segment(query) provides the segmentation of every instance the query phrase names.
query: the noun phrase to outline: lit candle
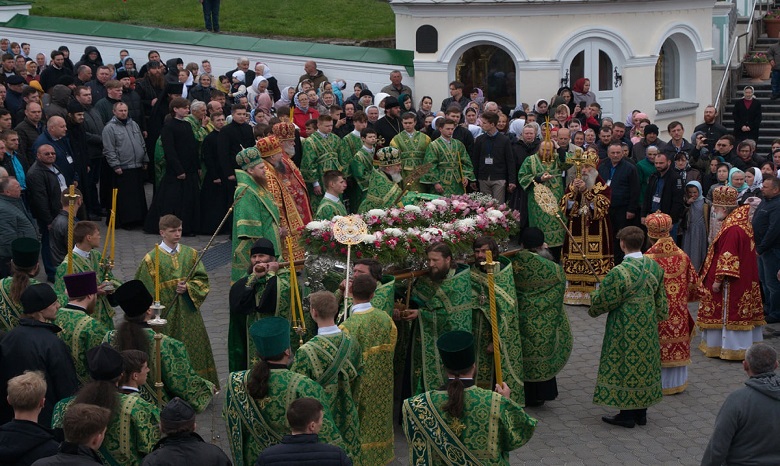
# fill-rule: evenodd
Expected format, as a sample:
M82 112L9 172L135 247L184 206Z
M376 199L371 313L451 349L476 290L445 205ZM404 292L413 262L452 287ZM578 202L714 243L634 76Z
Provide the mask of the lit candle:
M155 282L155 301L159 303L160 301L160 287L159 276L160 256L159 243L155 247L155 278L154 276Z
M290 112L289 117L291 122L293 122L294 110L294 105L291 105L290 110Z
M110 218L109 223L106 234L104 245L101 256L101 260L107 260L107 258L106 254L108 250L109 240L110 240L111 228L113 222L113 218Z

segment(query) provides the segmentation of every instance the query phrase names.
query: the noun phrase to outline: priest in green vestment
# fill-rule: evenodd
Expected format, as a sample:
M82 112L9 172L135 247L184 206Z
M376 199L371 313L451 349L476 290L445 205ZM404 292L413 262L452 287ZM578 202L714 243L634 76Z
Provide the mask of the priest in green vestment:
M562 175L567 166L557 157L552 141L542 141L539 147L538 153L527 157L520 167L518 174L518 185L528 192L527 200L528 206L528 221L530 226L539 228L544 232L544 236L554 258L558 261L560 257L560 253L566 234L564 226L554 216L544 212L537 202L533 192L534 183L542 184L548 187L558 202L564 195L564 181Z
M377 132L374 128L368 127L362 130L360 134L361 140L361 146L352 156L349 162L349 172L357 187L355 198L350 199L350 202L359 207L365 199L369 189L369 181L374 170L374 163L377 139Z
M473 304L472 332L475 340L476 366L475 382L477 386L488 390L493 387L495 378L494 348L493 344L488 279L486 259L486 252L490 251L495 264L493 276L502 378L515 389L512 394L512 400L523 406L525 402L523 386L524 379L522 342L519 333L518 310L513 271L509 259L500 256L497 242L491 237L486 235L477 238L473 244L475 262L471 269L471 277Z
M401 172L403 180L403 186L408 188L409 191L426 192L426 186L418 180L407 186L409 175L418 167L423 164L427 148L431 141L429 136L415 129L417 122L417 115L413 112L407 112L402 115L402 123L404 131L395 136L390 143L390 146L399 150L401 161Z
M82 386L89 381L89 375L86 354L88 350L100 344L108 331L102 324L92 317L97 306L98 290L95 271L88 271L64 276L64 281L69 299L65 306L59 309L53 323L62 329L57 335L65 342L69 349L75 365L77 375Z
M188 402L199 414L210 404L215 391L215 384L198 375L192 365L186 348L183 343L167 335L163 335L160 341L161 355L160 361L162 388L162 401L158 400L153 376L141 388L141 396L146 400L156 405L164 403L177 396ZM154 301L141 280L130 280L116 290L114 298L125 314L124 320L115 331L110 331L103 340L120 351L131 350L139 350L147 354L151 374L155 374L157 365L156 354L155 332L147 323L153 318L152 303Z
M145 255L135 274L135 279L142 281L150 293L155 292L155 278L159 284L159 298L164 307L161 317L169 320L162 332L185 344L192 365L200 376L210 381L219 389L219 383L210 341L200 310L210 290L208 276L202 261L198 261L198 251L180 243L182 231L182 221L174 215L165 215L158 220L162 240L159 245ZM159 267L159 277L155 277L157 264ZM194 266L194 273L189 276Z
M409 450L409 464L432 466L468 466L477 465L490 466L509 466L509 453L527 443L533 435L537 421L526 413L520 405L511 400L511 388L505 383L495 386L495 391L485 390L474 385L475 363L474 337L468 331L450 331L438 338L436 345L447 379L441 386L403 401L403 424Z
M341 196L347 188L347 182L345 177L340 171L332 170L324 172L323 181L326 191L316 211L315 220L331 220L336 216L347 216L346 206L341 201Z
M266 448L279 443L284 435L290 432L285 415L289 404L296 399L307 397L316 398L323 406L323 423L319 438L321 442L344 447L344 442L333 420L329 399L320 385L309 378L288 369L291 358L289 322L285 318L273 316L256 322L249 329L259 359L250 370L229 373L222 415L226 421L228 437L234 465L239 466L253 466L260 453Z
M115 278L111 270L101 266L102 256L100 251L101 233L96 223L89 221L80 221L74 225L74 233L73 264L72 273L78 273L91 271L95 272L98 288L98 297L95 312L91 315L108 330L114 329L113 319L115 311L109 301L109 293L105 289L109 282L115 290L122 283ZM68 301L68 297L63 279L67 272L70 255L66 255L62 263L57 267L54 288L59 297L60 303L64 306Z
M361 377L363 369L363 359L359 343L336 326L335 321L339 305L334 294L327 291L319 291L310 295L310 312L318 328L317 335L300 347L296 353L290 369L313 380L322 386L334 416L334 420L345 443L344 448L355 464L359 464L361 448L358 409Z
M563 302L566 280L563 268L555 262L544 241L544 234L539 228L527 227L522 232L520 238L522 250L512 257L511 261L515 279L516 292L518 301L519 328L523 351L524 386L526 406L539 406L548 401L556 399L558 394L556 376L567 362L572 350L573 336Z
M233 215L232 242L233 253L231 275L231 284L245 276L250 263L250 253L252 245L260 238L265 238L272 242L275 251L280 251L282 234L280 214L272 195L267 189L265 166L260 153L256 147L250 147L239 152L236 157L236 162L243 169L235 171L238 185L234 195L236 199ZM244 364L239 362L246 360L247 325L245 315L230 313L228 334L228 353L230 371L239 370Z
M55 429L63 429L63 419L68 411L85 404L99 406L110 411L109 421L104 440L98 452L105 465L140 465L144 456L151 452L160 437L159 427L160 417L157 407L140 397L119 393L117 385L123 371L123 362L121 354L110 346L105 344L93 348L87 351L88 369L92 380L74 396L59 401L55 407L51 427ZM116 397L116 402L107 402L111 397Z
M364 199L360 205L358 211L360 213L365 213L373 209L381 209L385 210L391 208L403 191L399 184L402 182L400 156L397 149L389 146L378 150L375 157L374 166L371 170L369 177Z
M23 310L20 299L22 292L30 285L39 283L34 277L38 275L41 244L36 238L17 238L11 243L12 255L11 265L12 275L0 280L0 331L8 332L17 326L19 317L23 314Z
M309 186L310 200L312 204L312 210L316 211L323 194L323 180L322 175L329 170L339 170L349 176L348 167L352 154L346 153L346 146L338 136L332 133L333 127L333 119L328 115L320 115L317 124L317 131L312 133L303 141L301 167L301 173L305 181Z
M387 313L373 306L372 299L377 288L377 281L369 273L355 277L351 286L353 300L350 315L339 328L358 341L363 354L363 372L359 388L358 415L360 423L361 465L384 465L393 460L394 455L393 410L393 394L394 384L387 378L393 371L393 363L394 351L397 339L397 331L392 319Z
M452 137L457 123L449 119L443 119L440 128L441 136L427 146L424 160L424 164L431 163L432 167L420 180L421 184L432 185L430 192L448 196L458 194L464 194L467 186L471 183L472 189L476 189L476 181L470 156L462 142Z
M377 287L371 300L372 307L385 313L392 318L394 314L395 296L395 277L392 275L384 275L382 264L374 259L366 258L354 261L351 276L352 280L362 275L370 275L377 283ZM335 295L339 303L343 303L344 295L346 288L346 280L343 279L335 293ZM340 305L337 319L337 323L342 323L348 316L344 308ZM351 286L350 284L350 295L347 299L347 311L352 304Z
M411 360L410 377L412 394L418 394L440 387L445 379L441 367L436 341L444 333L454 330L472 331L472 322L473 306L470 268L465 265L457 265L452 258L452 251L446 243L434 243L426 249L429 274L419 277L413 285L411 306L403 315L404 320L414 321L410 341Z
M613 416L603 416L602 420L610 424L631 428L636 424L645 425L647 421L646 412L648 407L662 401L660 346L658 323L668 318L668 308L663 269L652 259L643 256L640 250L645 240L644 232L637 227L630 226L618 231L617 238L625 255L624 261L609 272L596 290L591 293L591 306L588 313L593 317L608 313L596 385L593 400L595 404L620 408L620 412Z

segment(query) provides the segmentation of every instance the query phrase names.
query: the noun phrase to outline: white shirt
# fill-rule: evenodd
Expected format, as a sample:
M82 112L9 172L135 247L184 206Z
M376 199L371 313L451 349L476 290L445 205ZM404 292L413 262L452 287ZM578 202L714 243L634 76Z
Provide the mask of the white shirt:
M354 304L351 308L351 313L349 314L360 313L364 313L372 309L373 308L372 303L368 302L366 303Z
M128 391L136 393L140 392L140 390L138 388L129 386L121 386L120 389L120 391Z
M643 256L644 255L640 252L632 252L634 253L625 254L624 258L632 258L641 259Z
M162 250L170 254L176 254L178 251L178 244L174 247L176 248L171 248L163 241L159 245Z
M318 328L318 335L333 335L338 334L342 332L339 328L338 326L335 325L331 326Z
M90 253L91 252L80 250L77 246L73 246L73 253L78 255L85 259L89 259Z
M329 200L335 203L339 203L341 202L338 196L336 196L327 192L324 194L324 198Z

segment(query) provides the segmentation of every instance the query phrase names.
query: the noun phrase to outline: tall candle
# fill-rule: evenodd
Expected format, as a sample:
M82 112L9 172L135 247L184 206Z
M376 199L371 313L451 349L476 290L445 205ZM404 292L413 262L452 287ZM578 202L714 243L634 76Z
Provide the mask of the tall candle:
M114 188L112 192L112 208L110 220L110 226L109 231L111 236L111 240L110 261L114 262L115 252L115 236L116 208L118 192L118 189Z
M290 117L290 122L293 122L294 112L294 105L291 105L290 110L289 119Z
M159 303L160 301L160 287L159 276L160 256L159 243L155 247L155 301Z

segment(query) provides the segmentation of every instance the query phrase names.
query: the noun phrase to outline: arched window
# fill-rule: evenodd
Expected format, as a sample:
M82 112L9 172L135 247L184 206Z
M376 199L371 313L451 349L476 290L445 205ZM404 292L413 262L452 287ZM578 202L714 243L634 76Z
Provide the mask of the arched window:
M672 38L668 38L664 42L661 48L655 69L655 101L677 99L681 97L680 93L681 85L681 62L680 51L676 43Z
M483 44L469 48L459 58L455 71L456 79L465 84L465 96L474 88L479 88L483 90L485 101L495 101L501 106L515 107L516 103L516 70L513 58L502 48L492 45Z

